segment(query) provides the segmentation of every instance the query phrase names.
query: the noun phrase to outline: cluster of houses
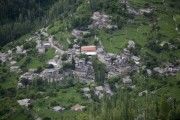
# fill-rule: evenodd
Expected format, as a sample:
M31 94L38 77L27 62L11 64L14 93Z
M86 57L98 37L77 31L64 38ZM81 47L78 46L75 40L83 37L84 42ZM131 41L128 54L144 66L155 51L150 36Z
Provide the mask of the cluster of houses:
M63 75L61 74L59 69L57 68L54 68L50 69L46 69L41 72L39 76L44 80L47 80L49 82L54 82L61 81L63 79Z
M176 75L176 73L180 71L180 66L170 66L168 67L163 68L161 67L157 67L153 68L153 72L154 72L160 75L168 75L166 76L171 75Z
M99 49L98 47L97 51L97 55L100 61L106 65L108 73L108 78L114 77L120 75L125 75L132 71L137 69L140 63L140 58L136 56L132 55L128 49L129 48L132 47L132 48L136 47L133 45L136 44L132 41L129 41L128 48L126 49L124 49L124 52L120 53L122 54L117 55L110 53L106 53L101 46ZM130 64L130 61L132 61L136 64L134 65Z
M36 50L37 49L39 54L44 54L46 50L47 49L51 47L51 45L48 41L44 41L39 40L35 41L37 42Z
M141 58L130 53L129 49L134 49L135 45L134 41L129 41L127 46L122 53L117 55L115 54L105 52L105 51L102 46L96 46L92 45L88 46L81 46L81 47L77 44L73 44L73 48L71 48L66 51L61 50L56 44L53 44L53 39L52 37L48 35L47 31L45 28L40 30L40 33L35 33L35 34L37 45L36 47L39 53L44 53L46 48L47 49L51 47L52 47L59 51L62 51L68 55L68 60L64 61L67 62L72 62L72 57L75 61L75 69L70 72L60 72L63 63L61 59L62 54L57 54L53 59L49 60L47 64L53 66L53 68L45 69L40 73L39 74L32 72L27 72L22 75L21 74L20 80L23 79L27 79L31 81L36 77L40 77L41 78L49 81L50 82L55 81L59 81L63 80L65 76L67 76L72 73L75 77L84 82L93 81L95 80L94 71L92 64L92 62L85 59L79 58L79 54L84 54L88 56L97 56L100 61L106 65L106 68L108 72L107 77L108 78L110 78L118 76L125 76L129 73L134 70L138 70L140 65L141 65L140 59ZM160 74L173 74L179 71L180 69L179 67L174 67L169 66L171 67L162 68L158 67L153 69L153 72L156 72ZM104 14L97 12L95 12L92 18L97 22L100 19L105 22L100 25L107 25L110 21L108 16ZM86 31L82 31L74 29L72 33L72 35L76 37L78 39L82 38L85 35L90 34L90 33ZM10 67L11 71L14 72L20 71L20 70L19 66L16 66L16 61L10 61L11 66ZM4 62L8 59L9 54L12 54L12 51L8 51L7 55L6 53L0 53L0 59L3 63ZM23 49L23 45L21 46L17 46L16 49L16 53L19 54L26 54L26 50ZM128 77L125 77L124 84L128 84L132 82ZM41 37L39 36L43 36L47 40L40 41ZM147 72L152 75L152 70L148 69ZM134 62L134 64L130 64L130 60Z
M36 40L36 44L37 42L36 48L39 54L44 54L47 49L51 47L51 43L49 41L49 37L48 39L49 35L47 32L47 28L43 28L41 29L39 30L41 31L34 33L36 34L32 37Z
M0 62L3 63L8 61L12 61L12 50L8 50L8 52L7 53L3 52L0 52Z
M86 107L79 104L76 104L70 108L72 111L83 111L85 108ZM51 109L56 112L61 112L65 110L65 108L60 106L56 106Z
M80 59L78 55L81 54L85 54L89 56L92 56L97 55L98 59L103 63L105 64L108 72L107 78L110 78L118 76L125 76L127 77L123 78L123 82L126 86L132 83L132 80L127 76L126 75L134 70L138 70L141 63L140 61L140 57L134 55L130 53L129 49L135 48L135 44L133 41L129 41L127 46L121 54L117 55L110 53L106 53L103 49L103 47L89 46L83 46L81 47L76 44L75 43L72 49L67 49L69 50L65 52L68 54L68 60L65 61L68 62L72 62L72 58L74 58L75 62L75 69L72 71L74 76L75 77L81 81L86 83L90 81L94 81L95 80L94 71L92 64L92 62L82 58ZM53 66L53 68L44 70L38 75L43 79L47 80L50 82L55 81L59 81L63 80L64 77L69 75L70 73L71 72L62 73L61 74L60 69L62 66L61 56L57 55L53 58L54 59L49 60L48 64ZM172 74L178 72L180 68L176 67L168 67L163 69L163 68L158 67L153 69L153 71L158 73L161 74ZM24 73L20 78L26 77L27 78L32 80L34 75L34 73L28 73L30 74ZM147 69L148 74L152 74L152 70ZM130 64L130 60L134 62L134 64ZM95 92L98 93L98 96L101 96L100 92ZM11 69L18 69L18 67L15 67Z
M5 53L1 53L0 51L0 60L2 63L6 62L7 58L8 55Z
M34 101L28 98L25 99L17 100L17 101L20 106L29 107L31 105L32 105L33 102ZM70 108L72 111L83 111L85 108L86 107L79 104L76 104L74 105ZM56 106L52 107L52 110L55 112L61 112L65 110L65 108L60 106Z
M94 70L92 64L92 62L90 61L86 61L85 59L81 59L77 58L75 60L75 69L73 71L74 76L76 77L83 82L87 82L86 83L90 81L95 80Z
M81 46L77 44L73 44L73 47L68 49L67 51L63 51L58 43L54 42L52 37L47 32L47 28L40 29L40 32L36 32L34 37L37 43L36 48L39 54L44 54L47 48L54 48L57 52L53 59L49 60L47 64L54 67L44 69L40 73L36 73L34 69L24 73L20 76L19 81L17 87L20 88L24 88L24 84L28 84L32 82L35 78L40 78L49 82L57 82L61 81L66 77L72 75L80 81L84 83L94 82L95 78L95 75L92 61L88 60L79 57L82 53L90 57L95 55L100 61L106 65L107 72L107 78L109 79L114 77L121 76L123 85L129 87L134 88L133 81L129 75L134 70L138 71L141 66L141 57L133 55L130 51L130 49L135 49L135 42L131 40L128 43L127 48L124 49L122 53L118 54L107 53L102 46L96 46L92 45L86 46ZM96 28L103 29L101 28L112 29L117 28L117 25L111 25L111 17L103 13L98 12L94 12L92 19L93 21L89 28ZM93 91L93 94L100 99L106 94L112 96L113 94L109 85L106 83L102 86L95 86L94 88L86 87L82 89L83 95L89 99L93 98L92 97L91 91ZM154 72L163 75L173 75L180 71L180 66L168 66L164 68L158 67L153 68L153 70L147 69L146 70L149 76ZM0 53L0 61L3 62L10 61L10 68L11 72L21 72L20 67L16 65L17 62L10 59L12 52L10 49L7 53ZM145 13L150 13L154 10L150 8L145 9L141 9L137 11L131 8L128 4L126 0L124 2L127 6L128 12L137 15L141 15ZM77 39L81 39L85 36L91 34L89 31L86 31L74 29L72 32L72 36L73 36ZM63 71L62 69L63 63L71 63L73 58L75 62L75 67L73 70ZM32 102L30 99L23 99L17 101L20 105L28 107ZM86 107L81 105L77 104L73 106L72 105L71 110L76 111L83 111ZM26 54L27 51L23 49L23 45L16 47L16 54ZM56 112L63 111L66 109L60 106L55 106L51 109ZM143 94L147 94L149 92L146 90L139 93L138 96L143 96ZM67 54L67 60L63 62L62 57L63 54ZM161 46L162 46L166 43L162 43ZM42 35L44 39L42 41ZM169 46L173 47L168 43Z
M100 99L102 99L105 94L111 96L114 94L110 88L109 84L106 83L102 86L97 86L93 88L89 88L89 87L82 88L83 95L87 98L90 99L92 98L92 94L93 94L99 98Z
M86 107L85 106L78 104L73 105L70 109L70 110L75 111L83 111ZM65 108L60 106L55 106L51 108L53 109L52 110L55 112L61 112L65 110Z
M121 0L120 2L125 5L127 10L129 14L138 15L150 14L155 10L151 7L149 7L138 9L138 10L130 6L129 1L127 0Z
M103 46L96 46L92 45L86 46L81 46L75 43L72 48L70 48L66 51L62 50L59 44L54 41L52 36L47 33L47 28L44 28L39 31L41 32L36 32L34 37L37 43L36 48L39 54L44 54L47 48L53 48L56 50L56 54L53 59L50 60L46 63L52 68L47 68L43 70L39 73L30 70L21 75L17 87L20 88L24 88L26 83L27 84L31 83L34 79L39 78L43 78L41 79L50 82L58 82L63 80L64 78L72 75L80 81L84 83L94 82L95 78L95 75L92 61L88 60L78 57L82 54L89 56L87 57L95 56L103 63L106 65L107 73L107 78L109 79L114 77L121 76L122 80L123 86L127 86L133 88L134 88L133 81L129 75L133 71L138 71L141 66L141 57L133 55L130 51L130 49L135 49L135 42L131 40L128 43L127 48L124 49L122 53L118 54L108 53L104 50ZM111 17L103 13L98 12L94 12L93 17L92 15L93 23L88 28L96 28L103 29L101 28L112 29L117 28L117 25L111 25ZM108 83L106 83L102 86L95 86L94 88L86 87L82 89L83 95L89 99L91 99L92 95L91 91L93 91L93 94L101 100L106 93L112 97L113 93ZM149 76L154 72L163 75L173 75L180 71L180 66L169 66L164 68L156 67L153 70L147 69L146 70ZM129 6L128 5L127 1L124 2L128 6L127 8L129 12L137 15L147 13L151 13L153 10L149 8L145 9L141 9L138 11L136 11ZM77 39L81 39L85 36L91 34L90 32L74 29L71 34ZM62 71L63 63L71 63L73 58L74 60L75 68L72 70ZM16 61L10 60L10 71L15 72L21 71L19 66L16 66ZM0 53L0 61L5 62L7 61L12 51L8 51L8 53ZM16 101L22 106L26 106L27 107L32 103L30 99L24 99ZM86 107L81 105L77 104L73 106L72 105L71 110L76 111L82 111ZM16 54L26 54L27 51L23 49L23 45L16 47ZM55 106L51 109L56 112L64 111L66 108L59 106ZM62 55L67 53L67 61L62 61ZM138 96L143 96L143 94L147 94L149 92L146 90L139 93ZM42 35L44 39L41 40Z
M19 54L26 54L27 51L23 49L23 45L19 46L17 46L16 49L16 53Z
M138 70L139 67L141 63L140 61L140 57L132 55L129 50L130 49L134 49L135 45L134 41L129 40L128 45L121 54L116 55L111 53L106 53L103 48L102 46L92 46L94 45L86 46L81 46L81 48L78 44L74 44L72 48L62 52L67 53L68 57L68 61L67 59L66 62L72 62L72 58L74 58L75 62L75 69L72 71L74 76L83 82L94 81L95 77L94 76L94 72L93 68L92 63L91 61L87 61L84 59L80 59L79 56L80 54L84 54L88 56L93 56L97 55L98 59L103 63L105 64L108 72L107 78L110 78L118 76L125 76L129 73L134 70ZM47 64L53 66L53 68L43 70L40 74L36 74L32 72L28 72L21 75L20 79L25 78L31 81L37 76L50 82L55 81L59 81L63 80L64 77L69 75L71 73L69 72L63 73L59 72L62 67L61 53L60 55L56 55L53 59L49 60ZM37 39L37 45L36 47L39 52L40 53L44 53L46 49L52 47L52 42L52 38L48 38L48 34L43 30L41 30L41 33L37 33L36 37L39 38L38 36L43 33L47 38L51 40L47 41L42 41L39 39ZM153 69L153 71L159 73L159 74L172 73L172 74L177 72L180 68L172 67L168 67L163 69L158 67ZM73 30L72 34L78 39L82 37L86 34L90 34L86 31L86 32L83 31ZM11 65L10 70L15 72L20 71L20 70L19 66L16 66L16 61L11 61ZM25 54L26 52L27 51L23 50L23 46L17 46L16 49L16 53L19 54ZM2 53L0 55L1 61L6 61L8 54ZM126 84L131 81L130 79L126 78L123 83ZM147 70L148 74L152 74L152 70ZM134 62L134 65L130 64L130 60ZM56 47L59 49L61 48ZM95 13L98 14L100 13Z
M90 35L90 32L88 31L84 31L76 29L73 29L72 33L72 37L73 36L77 39L81 39L85 36Z
M98 12L94 12L92 17L91 17L93 21L93 22L90 26L89 24L89 28L96 28L103 29L101 28L112 29L117 29L118 28L117 25L111 25L111 18L110 20L111 16L109 16L103 13Z
M33 79L38 78L43 78L41 79L46 80L49 82L60 81L64 79L64 77L68 76L71 74L72 74L77 78L84 82L85 82L96 79L94 77L94 72L91 61L85 61L85 59L78 59L80 58L76 56L79 55L80 55L80 51L87 55L91 54L96 53L96 47L94 46L84 46L80 47L76 44L74 44L72 49L68 49L67 51L60 50L63 51L63 54L67 54L67 59L66 61L62 61L62 54L57 53L57 55L55 55L53 59L51 59L46 63L50 66L53 66L50 68L45 69L40 73L38 74L30 71L25 73L21 75L19 83L19 85L23 85L21 84L20 84L22 79L26 79L30 81L30 83ZM40 53L44 53L46 49L54 46L55 49L59 50L61 49L54 45L51 37L48 38L51 40L47 41L42 41L38 39L37 39L37 45L36 47L39 52ZM69 63L72 62L72 58L74 58L75 62L75 68L72 73L72 71L63 71L61 70L63 65L61 64L65 63ZM39 38L39 34L43 34L42 33L38 33L36 34L37 38ZM93 52L92 50L88 51L88 48L93 48ZM13 70L17 69L19 68L14 67ZM44 34L47 32L43 31ZM43 37L48 37L47 35Z
M16 65L18 64L15 63L18 63L14 60L13 59L12 54L12 50L8 50L8 52L6 53L1 53L0 51L0 62L2 63L9 62L9 67L11 72L15 72L20 73L21 71L20 67Z

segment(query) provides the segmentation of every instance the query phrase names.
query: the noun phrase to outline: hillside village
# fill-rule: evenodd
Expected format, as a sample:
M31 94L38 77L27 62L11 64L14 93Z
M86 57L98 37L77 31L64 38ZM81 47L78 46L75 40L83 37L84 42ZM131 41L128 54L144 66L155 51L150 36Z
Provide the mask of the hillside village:
M0 88L8 90L7 94L4 90L0 94L14 96L15 105L23 109L23 113L28 114L36 120L56 120L61 119L84 120L93 118L99 120L103 117L103 120L130 119L141 120L150 119L151 115L155 119L166 117L171 118L179 109L179 96L177 92L179 88L180 59L179 58L179 22L175 14L168 18L169 22L169 26L163 28L165 19L168 15L164 19L165 13L158 7L162 4L168 14L169 10L164 1L159 2L151 1L153 4L144 3L128 0L120 0L117 5L122 5L122 18L112 12L104 9L110 9L106 5L100 10L98 9L90 12L88 10L98 6L92 6L88 7L92 1L87 0L80 5L75 13L70 13L65 17L43 27L24 36L18 40L8 44L0 51L0 73L6 73L7 79L2 75L0 82L6 81L5 85L0 84ZM169 107L167 115L162 116L164 106ZM75 22L71 22L77 17L78 18ZM112 2L113 6L119 7ZM107 116L111 113L113 117ZM97 116L101 113L101 118ZM84 15L88 18L83 19ZM163 12L160 15L159 11ZM6 88L7 85L11 86Z
M48 33L48 28L43 28L33 34L26 42L30 42L35 41L37 46L35 48L39 55L43 55L49 49L55 49L55 56L46 63L49 67L41 70L40 72L37 72L37 68L35 69L30 69L26 72L25 72L19 68L21 67L15 64L19 61L14 60L12 54L23 55L28 55L28 49L24 50L23 45L17 46L15 48L11 49L6 53L0 53L0 61L9 63L10 71L19 73L20 75L19 80L17 86L18 89L23 89L32 83L36 79L40 79L44 81L52 82L56 82L63 85L63 80L67 77L71 76L76 79L80 82L86 84L94 84L96 87L92 88L86 87L82 88L83 95L89 99L91 99L90 91L94 91L94 95L96 95L99 99L103 98L104 94L111 96L114 94L109 85L105 80L100 86L96 86L95 77L95 72L92 59L94 57L96 57L98 61L105 65L106 72L105 76L106 80L117 77L122 77L122 81L123 85L122 88L125 86L134 89L136 86L129 75L135 71L137 72L143 69L146 71L148 76L151 76L152 74L167 75L173 75L180 71L180 66L175 66L171 64L167 64L165 68L157 67L150 69L146 68L143 64L141 57L137 55L134 55L131 51L136 50L136 44L133 40L129 40L128 45L123 49L121 53L117 54L109 53L105 51L100 39L95 36L94 38L100 42L96 45L82 46L77 42L78 39L82 39L89 34L91 34L90 31L84 31L76 29L72 30L72 35L74 38L72 48L68 48L67 50L64 50L62 45L55 40L53 36ZM100 29L104 28L109 29L117 29L117 25L111 25L110 16L99 12L95 12L92 17L93 20L92 25L87 26L89 29L96 28ZM18 102L20 105L28 107L32 103L30 98L24 98L26 99L18 100ZM72 107L71 110L82 111L85 107L78 104ZM55 106L51 109L56 112L61 111L67 109L60 106ZM139 95L140 97L144 93L149 93L145 90L141 92L140 91ZM140 10L140 13L145 12L149 13L151 11L149 10ZM129 12L133 12L135 14L140 14L130 9ZM81 56L84 55L88 57L82 58Z

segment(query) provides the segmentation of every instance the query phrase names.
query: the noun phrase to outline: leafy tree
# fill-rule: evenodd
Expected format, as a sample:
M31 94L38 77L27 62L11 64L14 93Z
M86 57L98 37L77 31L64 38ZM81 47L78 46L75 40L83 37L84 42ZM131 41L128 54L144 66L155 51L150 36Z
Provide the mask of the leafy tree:
M68 59L68 55L66 53L64 54L63 54L61 59L62 61L66 61Z
M36 73L41 73L43 70L44 69L40 66L39 66L36 71Z
M106 70L105 65L96 59L94 59L93 62L93 66L95 74L95 79L98 84L103 84L105 80L105 76Z
M63 66L63 70L72 69L73 67L72 63L64 63Z
M30 83L30 81L28 79L24 78L22 78L21 83L25 86L29 85Z
M43 120L51 120L51 118L49 117L44 117Z
M25 49L30 49L35 48L36 44L36 42L34 41L30 41L32 42L26 42L23 47Z
M75 63L76 65L74 58L72 58L72 69L75 70Z
M159 116L160 114L159 118L163 120L166 120L168 118L168 114L169 114L171 108L170 107L167 102L167 99L163 98L161 98L160 108L160 112Z

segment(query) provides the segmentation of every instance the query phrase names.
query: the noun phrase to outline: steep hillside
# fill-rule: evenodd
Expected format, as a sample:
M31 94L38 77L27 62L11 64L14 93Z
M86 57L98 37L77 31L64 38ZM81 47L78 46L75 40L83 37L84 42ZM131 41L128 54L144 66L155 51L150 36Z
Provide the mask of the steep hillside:
M30 1L26 0L1 0L0 5L0 35L1 48L0 55L0 119L5 120L103 120L180 120L180 55L180 4L179 0L34 0Z
M1 11L0 18L0 28L1 26L0 33L0 45L3 46L10 42L15 40L19 38L21 36L41 27L45 26L50 22L52 22L52 20L61 18L65 16L69 13L74 10L81 0L68 0L64 1L52 0L30 0L32 1L24 0L1 0L0 3L0 13Z

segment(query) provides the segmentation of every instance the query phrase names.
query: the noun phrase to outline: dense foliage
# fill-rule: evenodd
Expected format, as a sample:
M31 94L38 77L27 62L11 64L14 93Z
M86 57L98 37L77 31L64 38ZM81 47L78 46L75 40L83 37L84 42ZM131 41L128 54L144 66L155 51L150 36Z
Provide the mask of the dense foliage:
M20 37L21 36L30 32L33 30L43 26L45 26L51 21L54 19L57 19L66 15L71 11L73 11L76 7L78 0L68 0L64 1L60 0L59 1L55 0L30 0L32 1L26 0L2 0L0 3L0 28L1 26L0 33L0 45L2 46Z

